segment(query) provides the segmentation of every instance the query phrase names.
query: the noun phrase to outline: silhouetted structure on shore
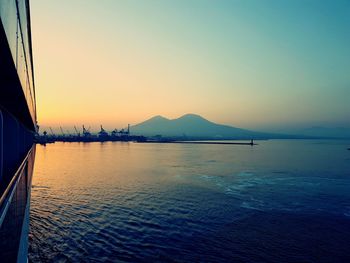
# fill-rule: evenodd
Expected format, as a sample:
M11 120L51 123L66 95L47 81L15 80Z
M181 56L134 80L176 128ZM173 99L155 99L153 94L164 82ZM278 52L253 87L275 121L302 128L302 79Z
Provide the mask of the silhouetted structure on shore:
M94 134L90 132L90 127L86 129L85 125L82 125L82 137L79 130L74 126L75 133L64 132L61 126L59 128L61 132L61 136L54 133L51 127L49 127L51 134L49 134L44 130L42 135L37 134L36 138L36 142L42 144L58 142L102 142L113 141L130 142L155 143L162 143L197 144L211 144L234 145L248 145L252 146L257 145L252 138L249 142L235 141L216 140L214 141L209 139L205 140L205 138L183 137L163 137L160 135L150 137L146 137L141 135L130 135L130 124L125 130L124 128L119 130L115 129L109 132L104 129L102 125L100 125L100 131Z
M57 141L66 142L95 142L118 141L136 141L140 142L142 141L146 141L146 137L142 136L130 135L130 125L128 125L128 128L119 130L115 129L110 133L105 130L101 124L100 131L96 134L92 134L90 131L90 127L86 128L84 124L82 127L82 137L79 130L74 126L75 133L64 132L61 126L60 127L61 134L59 135L54 133L51 127L49 127L51 134L44 130L43 135L37 134L36 138L36 142L41 144L52 143Z

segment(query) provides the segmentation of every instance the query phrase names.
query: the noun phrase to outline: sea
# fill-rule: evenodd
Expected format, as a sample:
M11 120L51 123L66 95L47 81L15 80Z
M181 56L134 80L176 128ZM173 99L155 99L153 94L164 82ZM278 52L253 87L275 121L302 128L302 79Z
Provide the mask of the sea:
M31 193L29 248L29 262L279 262L350 262L350 150L350 141L338 140L267 140L255 142L259 145L219 145L111 142L78 143L58 142L44 146L37 144L35 165Z

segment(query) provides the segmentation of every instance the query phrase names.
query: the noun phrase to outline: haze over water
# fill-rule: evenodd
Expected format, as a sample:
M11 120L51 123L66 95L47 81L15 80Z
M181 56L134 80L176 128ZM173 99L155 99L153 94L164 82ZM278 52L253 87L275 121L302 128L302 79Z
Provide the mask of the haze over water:
M284 140L260 141L258 146L197 145L121 143L61 143L49 144L45 147L38 144L32 190L30 228L30 262L166 262L349 262L350 226L350 152L346 150L350 141Z

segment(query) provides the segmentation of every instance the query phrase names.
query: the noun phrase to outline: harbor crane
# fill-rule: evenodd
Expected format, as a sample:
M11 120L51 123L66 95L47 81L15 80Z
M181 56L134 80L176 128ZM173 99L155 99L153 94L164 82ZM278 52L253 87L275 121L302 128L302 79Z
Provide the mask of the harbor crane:
M74 127L75 131L78 137L80 137L80 133L77 129L75 125Z
M90 126L87 130L83 124L83 136L86 137L90 137L91 135L90 130Z
M98 134L100 138L104 138L108 137L108 133L106 131L102 126L101 124L100 128L100 132Z
M51 127L49 127L50 131L52 136L56 136L55 135Z
M103 129L102 125L100 125L100 129L102 129L99 131L103 133L106 132L104 128Z
M62 134L62 136L65 136L65 134L61 126L60 125L60 130Z

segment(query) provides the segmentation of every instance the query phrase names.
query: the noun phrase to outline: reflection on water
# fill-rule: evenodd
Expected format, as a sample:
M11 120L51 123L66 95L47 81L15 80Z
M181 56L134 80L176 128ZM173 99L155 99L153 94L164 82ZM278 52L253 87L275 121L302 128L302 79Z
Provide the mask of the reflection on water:
M346 150L350 142L338 141L276 141L261 141L258 146L204 145L113 143L58 143L37 147L37 153L32 191L30 242L30 261L35 262L180 262L221 262L225 261L244 262L349 262L348 250L350 241L350 153Z

